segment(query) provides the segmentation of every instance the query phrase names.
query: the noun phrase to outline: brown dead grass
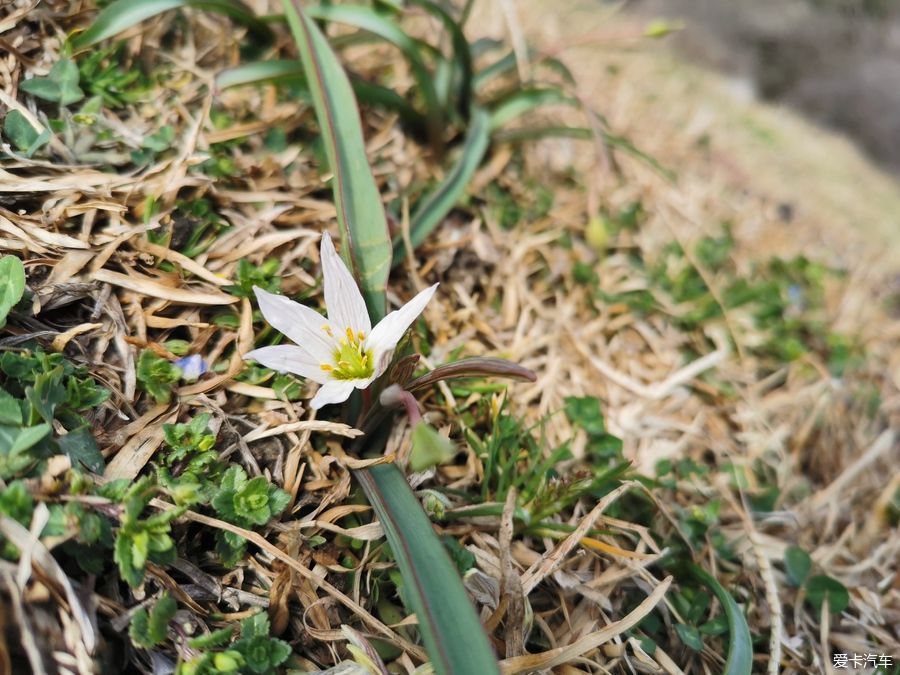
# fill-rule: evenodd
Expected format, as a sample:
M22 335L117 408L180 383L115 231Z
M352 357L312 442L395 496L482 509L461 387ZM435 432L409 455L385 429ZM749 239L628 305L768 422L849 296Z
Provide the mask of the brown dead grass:
M428 365L437 366L454 353L503 356L537 371L538 383L509 386L512 409L536 421L560 409L566 396L591 394L602 398L610 430L625 441L625 455L646 473L661 459L693 458L713 467L732 462L752 483L754 462L763 462L777 477L782 510L756 518L724 480L683 485L657 508L675 523L675 510L722 497L722 529L745 556L742 567L720 566L708 550L696 554L747 607L753 632L769 633L777 661L758 653L759 667L774 673L827 672L833 650L897 654L900 618L896 563L900 540L884 518L896 485L900 321L883 310L897 254L876 231L847 228L847 223L883 223L900 201L893 186L846 149L813 155L842 145L781 114L731 101L718 83L634 39L637 27L576 4L550 11L537 0L487 14L478 29L525 34L564 57L579 77L581 95L609 118L612 128L680 174L674 185L640 162L619 158L617 174L584 143L542 142L528 153L529 172L557 185L551 213L507 231L494 222L488 208L456 214L392 282L394 301L440 279L442 292L424 315L435 337ZM240 34L219 18L190 14L196 34L163 51L158 42L171 19L158 18L129 41L130 55L171 61L179 77L158 92L154 105L131 107L109 122L133 148L162 119L177 126L178 149L142 172L108 172L80 163L6 162L1 169L0 247L24 257L37 311L31 330L92 367L116 396L93 420L113 477L136 476L162 444L161 424L209 410L246 467L265 474L293 495L299 515L255 534L253 556L223 577L183 565L194 585L216 588L221 600L178 595L200 626L206 611L227 611L234 619L256 605L268 607L273 624L309 668L338 661L347 638L340 626L349 623L402 649L396 665L411 670L423 651L372 614L367 585L384 564L371 559L381 534L376 524L344 529L340 519L365 508L349 504L352 483L341 439L353 432L333 422L320 425L303 405L281 402L269 387L234 382L241 355L254 341L249 305L220 291L240 259L278 258L285 292L295 294L315 287L318 234L333 225L334 211L321 176L295 146L277 155L263 150L260 133L276 125L297 128L310 120L304 107L278 99L274 88L225 92L214 101L237 120L222 130L208 121L213 98L204 87L217 69L234 62ZM605 537L605 546L638 551L634 559L584 549L576 539L512 541L509 516L450 527L476 556L483 592L474 591L510 672L542 668L562 672L722 672L723 655L709 648L697 656L674 640L649 656L622 631L657 605L678 620L651 563L659 550L645 529L603 517L604 504L579 504L567 520L586 529L595 523L629 535ZM629 249L650 257L672 238L687 244L725 219L735 223L738 267L772 253L802 252L848 268L848 278L828 292L828 324L858 336L870 357L857 379L835 380L815 357L783 366L766 378L740 348L757 338L746 317L734 312L705 336L680 333L664 315L642 318L624 307L596 304L570 276L573 262L592 262L607 293L647 287L628 260ZM150 407L137 393L134 364L138 348L155 348L176 329L188 332L193 351L227 363L227 373L181 389L177 404ZM0 37L18 49L0 56L0 103L10 107L24 73L42 74L57 57L59 31L74 23L57 5L44 5L22 25L0 20ZM176 226L171 217L176 198L208 196L235 229L192 263L150 247L143 234L150 228ZM434 170L421 149L405 140L391 116L366 115L368 146L387 201ZM851 588L851 606L823 623L785 582L781 561L790 542L810 550L817 567ZM650 214L639 234L611 241L603 257L582 243L587 215L601 207L613 210L638 198ZM225 137L247 140L232 152L237 179L224 181L188 171ZM350 585L337 548L309 549L304 537L338 532L366 542ZM512 152L501 146L476 180L475 193L495 179L517 189ZM122 628L130 604L102 585L93 590L98 613ZM463 489L478 480L480 463L470 450L467 465L446 467L434 481ZM528 617L554 650L529 657L516 637ZM54 653L57 665L86 673L83 650L64 640ZM354 50L353 66L364 73L394 58L389 49ZM869 417L853 394L860 382L873 383L881 392L881 409ZM564 416L555 413L545 425L550 446L573 435ZM208 319L218 306L232 306L241 323L237 330L217 328ZM456 401L446 388L444 408L431 404L432 418L454 426ZM739 393L728 399L704 386L697 376L710 373ZM60 632L72 636L72 607L54 597ZM546 166L579 165L579 184L566 185ZM146 588L179 588L167 570L152 569ZM633 587L650 598L627 616L623 595ZM409 436L399 427L387 449L403 454ZM197 513L185 519L209 528L234 527ZM146 223L141 220L147 196L164 207ZM795 218L785 223L776 213L781 202L793 203ZM183 272L165 275L154 268L164 256ZM573 470L584 457L584 438L575 435ZM23 596L3 577L21 616ZM600 45L571 48L584 35ZM760 148L759 127L775 138ZM556 244L570 234L576 244L570 249ZM685 363L686 349L704 354Z
M884 303L894 295L900 263L899 192L896 182L871 166L847 143L783 111L735 99L724 80L685 65L659 45L640 39L643 25L590 3L572 2L551 6L536 0L516 6L517 27L495 10L493 19L510 33L521 31L548 52L562 56L575 73L583 100L593 101L614 128L679 175L673 185L639 162L623 162L618 177L574 149L547 144L543 149L551 161L580 160L589 195L562 193L547 221L531 225L532 247L523 260L547 259L559 276L512 301L505 290L501 323L514 317L541 342L543 359L531 363L543 373L539 383L517 398L537 401L539 410L552 411L566 395L588 393L603 397L611 429L625 440L625 454L647 471L660 459L693 458L707 464L733 463L751 477L754 462L761 461L778 475L782 512L752 518L724 479L717 484L691 486L699 501L723 495L730 506L723 515L724 528L746 556L743 569L719 577L754 591L746 599L754 632L772 631L771 652L779 649L781 660L768 659L768 672L829 672L834 652L897 654L900 643L900 598L896 586L899 539L884 519L888 502L896 492L900 444L897 439L900 322ZM566 284L566 270L574 259L591 260L591 252L552 250L537 239L546 231L582 233L592 202L613 212L638 198L651 212L636 241L615 241L597 269L606 292L639 287L619 249L636 245L647 256L671 239L686 245L729 221L738 241L733 260L740 270L773 254L787 257L801 253L847 270L846 279L828 289L828 325L858 337L870 357L864 371L837 381L815 360L787 365L763 380L756 379L759 365L742 353L758 336L738 312L729 312L701 359L685 364L679 354L697 337L681 334L664 320L644 321L611 307L596 307L598 317L586 319L579 288ZM810 551L816 565L851 588L851 608L829 621L810 614L781 572L785 547L796 543ZM704 366L740 393L737 402L712 399L693 379ZM863 381L875 383L882 396L880 410L870 418L853 395ZM495 289L522 289L502 268L492 285ZM513 260L525 244L517 237L499 257ZM734 339L738 352L727 355L725 334ZM700 271L713 290L722 282ZM681 382L677 374L698 368Z

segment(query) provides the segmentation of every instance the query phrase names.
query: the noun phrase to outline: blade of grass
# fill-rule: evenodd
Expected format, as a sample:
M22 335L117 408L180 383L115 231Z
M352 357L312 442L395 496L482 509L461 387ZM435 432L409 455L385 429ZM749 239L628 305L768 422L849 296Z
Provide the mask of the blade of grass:
M216 88L220 90L232 87L276 81L286 79L303 80L305 85L305 73L302 62L298 60L269 60L246 63L225 69L216 74L215 80Z
M413 38L406 33L392 20L368 7L352 5L321 5L308 7L305 12L309 18L341 23L355 27L377 36L397 47L403 53L410 65L424 102L430 142L435 149L440 148L444 122L444 112L434 87L434 79L423 57L426 53L436 59L442 58L439 51L424 42Z
M616 147L638 159L644 162L655 170L662 176L670 181L674 181L677 177L675 172L663 165L654 157L636 147L631 141L624 137L604 131L603 135L604 141L612 147Z
M101 11L91 26L72 40L72 45L76 50L85 48L120 33L145 20L169 10L184 8L193 8L221 13L230 16L248 26L253 32L266 39L271 38L271 31L265 23L255 16L252 10L238 0L117 0Z
M743 614L733 597L715 578L700 567L694 564L689 564L689 570L698 580L710 589L722 605L729 628L729 636L727 658L723 675L750 675L752 671L753 659L753 649L749 627Z
M462 119L468 120L472 112L471 107L474 99L473 84L473 69L470 45L463 32L461 24L440 5L432 0L411 0L411 4L418 5L438 19L450 35L453 53L453 74L447 78L447 88L443 93L441 99L446 106L453 105ZM457 80L456 95L456 100L452 102L450 92L454 80Z
M579 106L579 101L567 95L557 88L553 87L531 87L517 90L499 100L492 106L491 115L491 129L497 129L515 119L537 108L549 105L556 105Z
M490 130L489 115L481 109L476 109L473 113L461 153L456 163L446 177L434 190L421 200L411 218L410 227L410 240L413 248L419 246L446 216L459 200L486 153L490 139ZM398 264L405 256L405 245L400 237L395 242L395 260Z
M492 81L506 75L515 73L517 66L515 51L510 51L500 58L481 69L474 76L474 87L478 91ZM574 76L565 64L555 57L543 55L533 50L528 50L529 63L534 68L540 67L551 70L561 77L568 85L576 85Z
M497 142L510 143L554 137L582 140L590 140L594 138L594 131L585 127L575 127L563 125L548 125L544 126L526 127L511 129L501 129L492 135L493 140ZM617 148L639 160L644 162L660 175L670 181L674 181L677 176L675 172L661 164L657 159L636 147L633 143L624 137L603 130L602 136L605 143L612 147Z
M403 595L416 615L424 643L437 675L486 675L499 674L499 668L486 634L469 599L456 568L404 477L394 464L383 464L356 471L355 475L381 523L404 582Z
M562 125L547 125L543 126L532 126L500 130L493 134L493 140L499 143L512 143L553 137L564 138L571 138L581 140L590 140L594 137L594 133L591 129L584 127L577 127Z
M305 15L298 0L283 0L286 15L301 57L333 176L333 186L338 222L343 243L341 254L359 284L373 322L380 320L385 315L385 289L391 265L392 248L380 194L367 160L359 111L348 77L327 41L313 21Z

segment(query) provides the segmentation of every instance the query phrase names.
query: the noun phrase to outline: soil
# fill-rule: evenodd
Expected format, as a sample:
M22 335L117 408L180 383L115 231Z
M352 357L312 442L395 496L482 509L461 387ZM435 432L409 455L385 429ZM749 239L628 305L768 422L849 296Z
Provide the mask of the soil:
M862 1L764 0L743 3L732 0L636 0L626 6L636 14L684 21L684 28L673 40L681 52L693 61L714 68L742 82L763 100L783 103L803 113L806 117L847 135L879 163L894 172L900 171L900 12L895 4Z

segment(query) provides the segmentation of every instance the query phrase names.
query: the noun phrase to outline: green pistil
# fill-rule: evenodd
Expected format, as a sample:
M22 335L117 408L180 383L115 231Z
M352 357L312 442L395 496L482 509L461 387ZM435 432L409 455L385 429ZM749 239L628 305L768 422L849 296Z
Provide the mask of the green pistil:
M370 377L374 371L373 356L371 350L364 350L362 344L363 334L354 335L348 329L347 337L340 339L339 348L334 353L334 365L329 368L322 367L329 371L335 379L346 380L364 379Z

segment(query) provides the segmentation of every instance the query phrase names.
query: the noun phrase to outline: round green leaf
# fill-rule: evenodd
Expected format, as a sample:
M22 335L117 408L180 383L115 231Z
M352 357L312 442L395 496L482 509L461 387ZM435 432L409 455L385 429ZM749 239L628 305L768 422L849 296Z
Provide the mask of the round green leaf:
M35 141L38 137L38 131L29 123L24 115L18 110L10 110L4 119L3 132L5 137L18 149L24 151L28 149Z
M25 287L25 276L23 264L19 258L11 255L0 257L0 328L5 324L5 320L11 308L17 304L23 295Z
M804 550L797 546L790 546L785 553L785 569L788 581L793 587L801 587L809 575L811 567L811 558Z
M849 594L844 585L834 578L824 575L818 575L809 579L806 585L806 599L819 613L827 600L830 613L841 613L849 604Z

